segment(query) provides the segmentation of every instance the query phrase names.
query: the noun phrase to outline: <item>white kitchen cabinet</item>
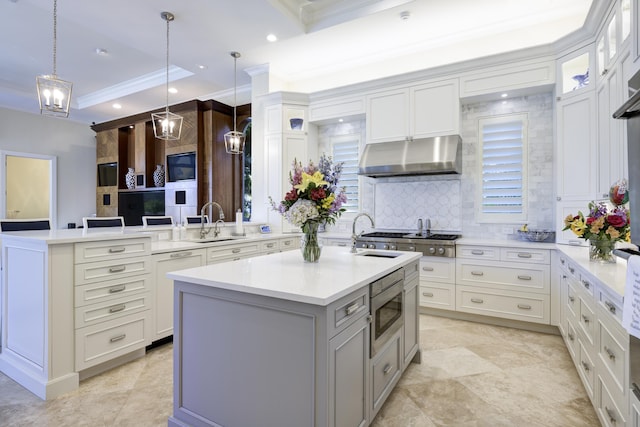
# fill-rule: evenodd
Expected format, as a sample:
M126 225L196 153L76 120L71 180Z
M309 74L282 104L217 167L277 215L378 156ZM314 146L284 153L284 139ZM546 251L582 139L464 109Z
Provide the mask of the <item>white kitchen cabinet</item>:
M629 402L630 410L630 416L629 425L632 427L640 427L640 400L632 390L630 393L630 404Z
M371 361L370 367L371 383L371 405L370 419L373 420L382 406L401 377L402 371L402 362L401 331L397 331L389 340L389 341Z
M557 73L556 92L561 100L592 89L595 85L595 80L592 76L595 64L594 55L594 45L590 44L569 53L560 58L557 62Z
M455 258L438 257L429 256L420 258L420 281L419 298L420 306L448 310L455 310Z
M314 102L312 101L309 106L309 119L311 123L340 119L346 119L352 117L364 117L365 113L365 97L363 96L331 98L333 99Z
M460 103L459 98L459 84L457 79L433 82L407 87L403 87L372 93L367 96L367 142L371 143L402 140L444 135L459 134Z
M419 346L419 271L419 263L417 262L406 267L405 268L403 312L403 335L402 339L403 345L403 365L407 366L418 352Z
M173 334L173 280L166 278L168 272L201 266L206 264L206 249L199 249L156 254L152 255L153 287L153 317L152 342L169 336Z
M602 26L596 38L596 44L597 76L598 81L604 78L614 67L619 58L621 52L629 49L631 30L631 4L630 0L614 0L612 4L607 17Z

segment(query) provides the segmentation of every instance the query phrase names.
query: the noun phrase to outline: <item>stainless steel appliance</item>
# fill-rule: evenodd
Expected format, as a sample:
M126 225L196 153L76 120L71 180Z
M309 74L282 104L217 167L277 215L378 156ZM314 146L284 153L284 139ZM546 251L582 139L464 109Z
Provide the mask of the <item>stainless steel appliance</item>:
M404 269L401 268L375 281L370 284L370 307L372 319L370 331L370 357L374 356L403 325L403 307Z
M455 241L461 236L454 234L429 234L425 233L409 234L405 232L383 232L378 231L363 234L356 239L356 247L361 248L393 250L410 251L422 252L424 256L455 257Z

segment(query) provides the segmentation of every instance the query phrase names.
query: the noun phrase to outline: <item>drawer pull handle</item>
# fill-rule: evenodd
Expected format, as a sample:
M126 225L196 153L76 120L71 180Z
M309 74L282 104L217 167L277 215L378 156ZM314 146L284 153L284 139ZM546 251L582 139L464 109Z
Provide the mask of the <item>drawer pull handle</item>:
M476 276L483 276L483 272L481 271L471 271L471 275Z
M571 296L568 297L568 298L571 303L573 303L575 301L575 297Z
M609 301L605 301L604 304L612 314L616 314L616 306L610 302Z
M113 343L117 342L118 341L122 340L126 338L126 334L121 334L123 335L120 335L110 338L110 342Z
M284 245L287 246L289 246L291 243L291 241L284 241ZM347 244L345 243L346 244L341 244L341 246L345 246Z
M561 259L561 264L564 265L565 263L565 259Z
M109 269L109 273L115 273L122 272L126 270L126 266L124 265L119 265L121 266L111 267Z
M349 316L356 312L360 307L358 302L355 302L346 307L345 311L347 316Z
M236 258L233 258L233 261L237 261L243 259L239 257Z
M572 275L575 271L576 270L572 267L569 267L569 270L571 274L572 272Z
M471 298L471 302L481 304L483 303L483 300L478 298Z
M569 339L573 342L575 339L574 335L571 333L569 333L567 334Z
M234 248L236 249L232 249L232 253L236 254L239 253L240 253L241 249L239 248Z
M387 363L384 367L383 370L383 372L386 376L393 368L391 364Z
M177 258L188 257L192 255L192 252L181 252L177 253L173 253L169 256L172 258Z
M434 271L434 268L432 267L431 267L426 266L422 267L423 271Z
M268 243L265 245L269 248L273 248L274 247L274 243Z
M525 253L519 252L517 255L518 258L531 258L532 256L532 254L530 253Z
M582 318L585 323L589 323L590 322L589 318L585 315L582 315Z
M484 255L484 251L482 250L473 250L470 252L474 255Z
M588 372L590 371L590 365L583 361L581 363L585 371Z
M124 291L126 289L126 285L122 285L118 286L109 288L109 293L116 293Z
M587 289L590 289L590 283L588 281L584 280L582 280L582 282L583 286Z
M109 313L114 313L119 312L125 310L126 306L125 304L118 304L120 305L113 306L109 308Z
M606 346L604 346L604 349L608 356L610 360L615 361L616 357L615 353L609 348Z
M517 275L518 279L528 281L532 280L532 277L527 275Z
M347 243L343 242L339 242L337 246L342 247L346 247L347 245ZM288 242L287 243L288 245Z
M429 292L423 292L423 294L422 295L426 297L433 297L434 295L433 293Z
M616 422L615 412L605 406L605 410L608 416L611 423L613 424L617 423Z
M113 248L109 248L108 252L111 253L121 253L125 251L127 249L124 247L117 247Z
M523 304L518 304L517 307L524 310L530 310L532 309L531 305Z

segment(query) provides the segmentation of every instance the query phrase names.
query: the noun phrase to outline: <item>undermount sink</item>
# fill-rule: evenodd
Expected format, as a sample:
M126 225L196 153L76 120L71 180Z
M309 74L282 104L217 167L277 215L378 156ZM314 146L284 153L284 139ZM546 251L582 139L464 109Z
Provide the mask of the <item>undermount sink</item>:
M401 255L403 254L401 254L396 252L392 252L364 251L366 252L362 252L355 254L358 256L368 257L389 258L395 258Z
M237 237L218 237L216 238L212 238L196 239L192 239L189 241L196 243L208 243L219 242L235 240L241 239Z

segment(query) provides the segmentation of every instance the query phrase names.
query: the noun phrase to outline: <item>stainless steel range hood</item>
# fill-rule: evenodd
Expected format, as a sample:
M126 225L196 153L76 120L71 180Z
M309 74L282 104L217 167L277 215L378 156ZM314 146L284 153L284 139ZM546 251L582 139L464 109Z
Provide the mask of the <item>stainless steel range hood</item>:
M461 150L462 142L459 135L451 135L419 139L367 144L360 160L358 174L373 177L450 174L460 174L462 170L461 163Z

